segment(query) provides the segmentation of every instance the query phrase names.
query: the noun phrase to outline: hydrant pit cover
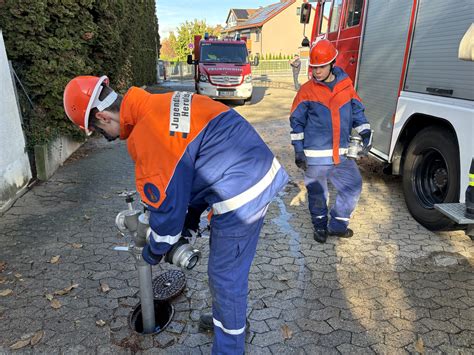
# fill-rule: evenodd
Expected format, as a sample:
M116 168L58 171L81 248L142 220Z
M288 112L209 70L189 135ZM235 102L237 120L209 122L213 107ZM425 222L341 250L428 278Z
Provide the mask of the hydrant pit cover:
M154 298L157 300L169 300L176 297L181 294L184 289L186 285L186 280L185 275L182 271L178 270L171 270L157 276L153 281L153 286Z

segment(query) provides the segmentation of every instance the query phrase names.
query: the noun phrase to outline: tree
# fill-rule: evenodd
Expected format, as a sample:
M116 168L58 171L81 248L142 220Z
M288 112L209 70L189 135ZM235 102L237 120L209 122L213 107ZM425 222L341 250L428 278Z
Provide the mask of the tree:
M217 36L220 34L216 28L208 25L205 20L199 20L195 19L192 21L187 21L179 26L177 29L177 40L176 45L174 49L177 56L177 60L185 61L188 54L191 54L191 49L189 48L189 44L194 44L194 35L201 35L203 36L206 32L210 35Z
M177 39L174 33L175 32L170 32L168 38L164 39L162 42L161 54L160 58L164 60L171 61L176 61L177 59L176 49L177 47Z
M34 108L29 114L25 115L25 127L29 149L36 144L47 142L59 134L79 135L79 131L66 118L62 104L62 95L67 82L76 75L108 75L115 89L122 90L132 85L140 85L156 82L156 60L158 55L159 41L155 5L155 0L130 1L126 0L94 0L64 1L50 0L34 1L0 0L0 26L2 30L8 55L17 74L32 101Z
M162 41L161 53L160 58L164 60L171 61L175 61L177 56L174 48L173 43L175 46L176 42L176 38L174 38L174 42L171 38L171 34L170 37Z

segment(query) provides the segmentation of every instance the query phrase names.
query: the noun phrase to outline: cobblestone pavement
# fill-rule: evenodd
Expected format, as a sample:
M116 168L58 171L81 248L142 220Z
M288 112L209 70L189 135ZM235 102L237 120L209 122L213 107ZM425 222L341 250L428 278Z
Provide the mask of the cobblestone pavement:
M247 336L247 354L382 354L429 353L469 354L474 352L474 302L473 243L461 232L432 233L420 226L409 214L405 206L398 177L383 176L380 164L369 160L359 163L364 179L362 196L350 224L356 235L348 240L331 239L323 245L314 242L301 173L294 167L287 118L294 91L266 87L257 89L252 104L235 107L247 117L270 145L292 177L284 192L271 204L250 275L249 310L250 330ZM192 271L186 272L187 288L174 302L175 314L167 330L156 335L140 336L130 330L127 319L132 309L138 302L138 282L134 262L129 254L113 251L112 247L122 242L114 226L115 214L127 206L118 192L133 188L133 167L123 142L107 143L100 139L91 139L47 182L37 184L0 218L0 353L89 354L209 354L212 340L211 334L199 332L197 325L200 311L210 309L210 296L207 285L206 258ZM208 238L196 241L204 256L208 254ZM174 267L166 263L153 268L155 275Z

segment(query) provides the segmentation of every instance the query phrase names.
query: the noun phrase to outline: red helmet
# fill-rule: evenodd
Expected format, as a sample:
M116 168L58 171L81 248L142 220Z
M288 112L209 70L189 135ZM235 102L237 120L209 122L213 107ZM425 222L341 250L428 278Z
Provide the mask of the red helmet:
M330 41L325 39L320 39L312 48L310 54L310 62L309 66L314 67L324 66L331 63L337 58L338 52L334 46Z
M88 130L89 116L91 109L96 108L101 111L108 107L115 101L117 95L114 91L106 97L103 101L98 100L103 87L102 84L109 85L109 80L107 76L96 77L94 76L78 76L73 79L66 85L63 96L63 103L65 112L70 120L86 132L89 136L92 132Z

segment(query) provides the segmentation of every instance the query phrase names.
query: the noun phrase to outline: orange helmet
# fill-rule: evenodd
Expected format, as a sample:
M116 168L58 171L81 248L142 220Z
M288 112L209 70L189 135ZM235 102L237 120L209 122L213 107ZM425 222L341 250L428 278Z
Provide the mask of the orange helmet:
M320 39L312 48L310 54L310 61L309 66L314 67L324 66L331 63L337 58L338 52L334 46L330 41L325 39Z
M103 88L102 84L109 85L109 80L107 76L96 77L94 76L78 76L73 79L66 85L63 96L63 103L66 114L71 121L85 131L88 136L92 133L88 128L90 111L94 108L96 108L100 111L102 111L113 103L117 97L116 92L111 92L104 100L100 101L99 96Z

